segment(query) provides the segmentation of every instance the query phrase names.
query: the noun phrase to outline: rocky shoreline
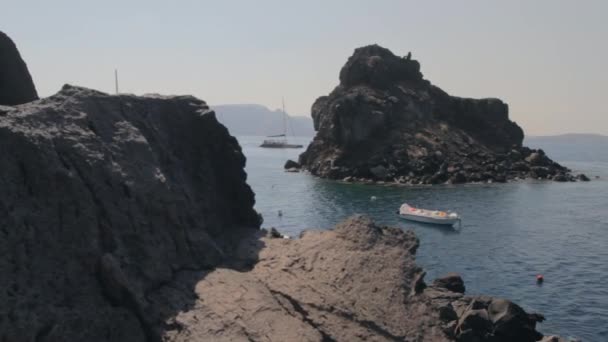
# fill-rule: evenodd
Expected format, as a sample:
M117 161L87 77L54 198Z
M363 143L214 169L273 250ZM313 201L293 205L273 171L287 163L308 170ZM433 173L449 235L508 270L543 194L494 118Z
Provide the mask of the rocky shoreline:
M286 172L304 172L322 178L328 178L348 183L387 185L405 185L409 186L416 185L461 184L507 183L528 180L550 180L558 182L574 182L579 181L586 182L591 180L584 174L572 174L569 169L563 168L558 171L552 161L546 161L544 151L540 149L536 150L523 147L521 150L528 154L524 161L519 161L513 166L519 171L515 172L510 171L506 174L495 174L496 168L493 160L484 163L488 165L488 170L481 173L476 169L457 163L448 167L442 164L437 173L432 176L417 176L412 173L394 178L380 177L365 177L347 176L341 179L339 174L334 177L326 177L313 172L291 159L286 162L284 168ZM509 159L509 154L498 157L503 159L499 164L505 164L505 158ZM515 149L510 152L516 155L522 153ZM378 168L373 171L387 172L382 168ZM348 175L348 169L340 170ZM545 162L538 162L539 159L545 159Z
M507 300L483 296L466 296L464 284L459 275L449 274L427 285L423 280L425 272L414 263L418 241L413 232L396 228L380 227L364 216L353 216L331 230L323 231L306 231L297 240L263 237L259 234L243 239L233 263L208 272L190 275L197 279L195 304L191 310L181 312L167 324L174 328L165 332L165 341L210 341L239 340L262 341L494 341L538 341L543 335L535 330L535 324L545 318L538 314L529 314L515 304ZM179 289L167 289L178 298Z
M309 146L300 156L297 164L315 176L339 180L365 182L375 181L405 184L451 184L485 182L502 182L527 178L560 181L590 180L584 175L573 175L569 169L553 161L541 150L535 150L522 146L523 130L508 118L508 105L498 99L465 99L451 96L424 79L420 71L420 64L409 56L401 58L376 44L356 49L340 72L340 83L331 93L316 100L311 109L316 134Z

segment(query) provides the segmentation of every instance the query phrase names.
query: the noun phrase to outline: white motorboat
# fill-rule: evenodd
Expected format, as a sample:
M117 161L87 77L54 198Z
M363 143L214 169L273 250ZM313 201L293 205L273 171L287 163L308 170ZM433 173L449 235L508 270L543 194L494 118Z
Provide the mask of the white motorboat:
M427 223L445 225L453 225L458 222L459 223L461 222L461 218L457 213L434 210L429 210L412 207L405 203L400 207L399 216L403 218L403 219L420 222Z

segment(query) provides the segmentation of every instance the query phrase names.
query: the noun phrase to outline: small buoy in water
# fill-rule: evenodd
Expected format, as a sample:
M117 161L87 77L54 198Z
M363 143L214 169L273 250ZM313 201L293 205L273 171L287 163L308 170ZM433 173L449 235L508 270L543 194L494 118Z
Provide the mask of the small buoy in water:
M538 274L536 277L537 284L538 282L539 284L543 282L544 280L544 278L542 274Z
M374 201L378 198L375 196L371 196L370 200L373 201Z
M283 216L281 215L283 215L281 210L278 210L278 216L281 217Z

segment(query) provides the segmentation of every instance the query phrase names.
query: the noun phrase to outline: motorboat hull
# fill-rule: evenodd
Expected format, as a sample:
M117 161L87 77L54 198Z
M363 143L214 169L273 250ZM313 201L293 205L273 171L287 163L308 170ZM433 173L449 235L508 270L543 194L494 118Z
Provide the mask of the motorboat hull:
M295 144L284 144L268 143L264 143L260 145L260 147L265 148L303 148L303 145Z
M399 216L404 219L412 221L420 222L425 223L443 225L448 225L452 226L460 220L459 218L437 218L421 216L416 215L406 214L400 213Z
M440 211L434 211L416 208L412 207L407 204L403 204L400 208L398 213L400 217L407 220L419 222L424 223L440 225L447 225L451 226L456 223L460 223L460 217L455 213L451 213Z

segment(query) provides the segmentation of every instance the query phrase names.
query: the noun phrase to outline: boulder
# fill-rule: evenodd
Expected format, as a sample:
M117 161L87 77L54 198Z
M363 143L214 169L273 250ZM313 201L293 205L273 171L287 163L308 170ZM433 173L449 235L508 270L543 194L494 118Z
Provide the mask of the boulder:
M459 172L450 177L449 179L449 183L454 184L461 184L466 182L468 180L463 172Z
M284 236L278 232L275 227L271 227L268 231L267 236L269 238L281 238Z
M389 174L387 168L381 165L378 165L369 169L372 175L377 179L383 180L387 178Z
M508 154L509 159L513 161L518 161L522 159L522 153L516 149L512 149Z
M474 309L468 311L460 318L456 327L456 336L458 341L479 341L488 340L492 333L492 323L488 316L488 312L484 309Z
M530 168L530 175L534 178L546 178L551 175L550 169L546 167L538 166L534 166Z
M544 157L545 156L540 153L536 152L532 152L529 156L525 158L525 161L534 166L539 166L546 165L546 161Z
M287 160L285 164L284 165L284 169L300 169L301 165L298 163L292 160Z
M580 181L584 181L587 182L591 180L584 174L578 174L576 177L576 179Z
M530 169L530 167L525 162L521 161L516 161L518 162L513 163L511 167L512 170L517 171L529 171Z
M458 274L454 273L450 273L442 277L438 278L433 281L433 286L437 287L444 288L451 291L460 293L464 293L465 291L464 281L462 279Z
M494 335L498 337L501 341L537 341L542 338L542 334L535 330L536 323L545 319L542 315L535 314L529 315L519 306L507 300L501 299L494 299L487 308L489 318L493 324Z
M418 82L422 81L422 75L420 72L420 64L415 60L397 57L389 50L378 45L372 45L356 49L353 54L342 68L340 72L340 81L342 85L349 86L356 86L362 84L382 88L388 87L399 81L407 81ZM399 98L393 96L391 102L398 102Z
M37 92L26 64L22 58L15 44L5 33L0 31L0 105L17 105L33 101L38 99Z

